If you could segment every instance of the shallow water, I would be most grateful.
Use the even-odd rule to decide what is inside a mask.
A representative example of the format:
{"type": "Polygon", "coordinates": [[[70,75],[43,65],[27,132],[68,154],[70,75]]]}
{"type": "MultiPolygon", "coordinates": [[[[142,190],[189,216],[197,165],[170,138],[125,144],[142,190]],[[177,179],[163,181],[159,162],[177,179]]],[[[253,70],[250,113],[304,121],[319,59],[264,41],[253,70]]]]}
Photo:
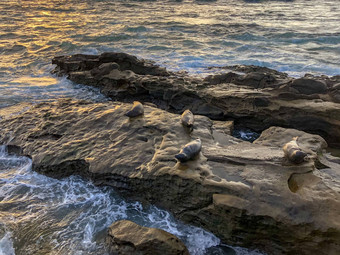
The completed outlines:
{"type": "MultiPolygon", "coordinates": [[[[302,76],[306,73],[333,75],[340,74],[340,6],[338,0],[253,1],[231,0],[202,1],[188,0],[141,1],[87,0],[1,0],[0,8],[0,108],[23,102],[35,102],[52,100],[63,97],[69,97],[102,101],[107,99],[95,89],[69,82],[64,77],[58,78],[51,75],[51,59],[56,55],[80,53],[97,54],[107,51],[122,51],[155,61],[171,70],[186,70],[192,74],[205,75],[212,71],[207,67],[240,64],[252,64],[269,67],[297,76],[302,76]]],[[[167,212],[154,207],[144,207],[139,203],[125,201],[111,189],[96,187],[89,182],[77,177],[56,180],[32,172],[30,159],[23,157],[10,156],[0,146],[0,254],[105,254],[103,243],[106,227],[116,220],[127,218],[143,225],[162,228],[177,235],[186,243],[192,254],[202,254],[206,252],[213,254],[247,254],[254,253],[241,248],[231,249],[225,246],[217,249],[205,249],[219,243],[218,239],[211,234],[201,229],[185,225],[177,221],[167,212]]],[[[243,132],[238,135],[248,137],[251,133],[243,132]]]]}
{"type": "Polygon", "coordinates": [[[218,247],[210,248],[220,244],[220,240],[210,233],[202,229],[184,224],[174,219],[171,214],[154,206],[144,206],[138,202],[127,202],[114,192],[112,188],[104,187],[96,187],[92,183],[75,176],[59,180],[41,175],[31,170],[31,160],[26,157],[20,157],[7,154],[5,146],[0,146],[0,254],[10,255],[15,254],[19,255],[60,254],[106,254],[104,243],[107,227],[115,221],[122,219],[128,219],[144,226],[160,228],[174,234],[184,241],[191,254],[242,254],[259,254],[259,253],[240,248],[218,247]]]}

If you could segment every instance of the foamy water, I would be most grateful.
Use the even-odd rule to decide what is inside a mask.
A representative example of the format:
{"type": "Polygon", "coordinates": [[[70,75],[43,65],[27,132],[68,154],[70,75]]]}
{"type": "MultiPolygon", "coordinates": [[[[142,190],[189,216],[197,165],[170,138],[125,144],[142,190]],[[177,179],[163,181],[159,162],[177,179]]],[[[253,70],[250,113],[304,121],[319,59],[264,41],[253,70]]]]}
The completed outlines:
{"type": "MultiPolygon", "coordinates": [[[[338,0],[253,1],[231,0],[203,1],[188,0],[180,1],[76,0],[1,0],[0,8],[0,108],[23,102],[34,102],[54,100],[63,97],[68,97],[100,101],[108,100],[95,89],[70,82],[63,77],[58,78],[51,75],[53,56],[79,53],[99,54],[105,51],[122,51],[144,58],[152,59],[171,70],[186,70],[192,74],[205,75],[211,71],[207,67],[240,64],[251,64],[270,67],[297,77],[307,73],[333,75],[340,74],[340,5],[338,0]]],[[[28,158],[8,155],[3,145],[0,149],[0,254],[105,254],[104,240],[107,226],[118,219],[129,219],[146,226],[159,227],[180,237],[188,247],[192,254],[252,254],[257,252],[223,246],[217,249],[206,249],[220,243],[217,238],[204,230],[177,222],[168,212],[152,207],[144,207],[139,203],[125,201],[111,189],[95,187],[92,183],[77,177],[54,180],[31,171],[31,162],[28,158]]],[[[252,139],[252,133],[245,132],[237,134],[244,139],[252,139]]]]}
{"type": "Polygon", "coordinates": [[[212,234],[202,229],[179,222],[168,212],[153,206],[144,206],[138,202],[126,202],[109,187],[97,187],[88,181],[76,176],[58,180],[41,175],[31,170],[32,164],[30,158],[8,155],[5,146],[0,146],[0,254],[26,254],[103,254],[107,254],[104,243],[108,226],[117,220],[128,219],[144,226],[160,228],[175,235],[184,241],[191,254],[236,254],[258,254],[241,248],[232,249],[227,247],[229,252],[222,251],[221,247],[209,250],[210,248],[220,244],[220,240],[212,234]]]}

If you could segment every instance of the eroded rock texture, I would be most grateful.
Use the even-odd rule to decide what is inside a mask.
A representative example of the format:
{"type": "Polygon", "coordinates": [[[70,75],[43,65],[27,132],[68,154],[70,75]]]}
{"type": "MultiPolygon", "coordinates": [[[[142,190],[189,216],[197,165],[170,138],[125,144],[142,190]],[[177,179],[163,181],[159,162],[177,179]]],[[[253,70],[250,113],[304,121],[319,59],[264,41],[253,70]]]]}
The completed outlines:
{"type": "Polygon", "coordinates": [[[217,120],[232,118],[246,126],[255,130],[260,131],[274,125],[294,128],[321,135],[332,145],[340,144],[340,94],[339,90],[340,76],[328,77],[324,76],[316,77],[309,75],[299,79],[290,78],[285,74],[268,68],[252,66],[232,66],[220,68],[224,73],[209,76],[203,79],[192,77],[182,73],[172,73],[146,60],[140,60],[128,54],[110,52],[96,56],[92,55],[84,55],[62,56],[54,58],[53,63],[57,65],[55,72],[62,75],[66,74],[70,80],[79,83],[99,87],[104,94],[116,100],[131,102],[135,100],[151,102],[163,109],[177,113],[181,113],[188,108],[194,113],[204,115],[217,120]]]}
{"type": "Polygon", "coordinates": [[[18,115],[3,116],[0,122],[0,144],[7,144],[23,154],[32,157],[34,170],[56,178],[74,174],[78,174],[91,179],[97,184],[111,186],[129,197],[147,201],[173,212],[178,218],[211,231],[228,244],[257,248],[272,254],[338,254],[340,250],[339,242],[340,238],[340,168],[337,159],[321,152],[328,145],[322,137],[293,129],[273,127],[264,131],[259,139],[252,143],[239,140],[229,135],[227,128],[233,126],[229,123],[215,122],[204,116],[196,115],[193,133],[187,132],[181,123],[179,114],[174,114],[157,108],[148,103],[144,105],[145,112],[143,116],[130,119],[123,114],[131,108],[131,104],[114,102],[94,103],[83,101],[60,100],[56,102],[38,104],[18,115]],[[301,165],[292,165],[283,158],[282,146],[295,136],[299,136],[299,145],[310,154],[311,160],[301,165]],[[202,150],[198,158],[185,164],[179,164],[174,157],[179,151],[181,147],[198,136],[202,141],[202,150]]]}
{"type": "Polygon", "coordinates": [[[106,241],[109,248],[110,254],[115,255],[178,255],[190,255],[184,244],[175,236],[167,232],[160,229],[143,227],[133,222],[126,220],[122,220],[114,223],[109,227],[106,241]]]}

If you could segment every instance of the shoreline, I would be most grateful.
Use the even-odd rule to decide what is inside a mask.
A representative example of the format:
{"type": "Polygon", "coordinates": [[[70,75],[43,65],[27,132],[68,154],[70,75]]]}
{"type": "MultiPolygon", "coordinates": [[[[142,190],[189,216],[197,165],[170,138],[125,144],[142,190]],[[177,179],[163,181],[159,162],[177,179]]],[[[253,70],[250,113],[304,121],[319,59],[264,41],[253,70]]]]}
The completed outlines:
{"type": "Polygon", "coordinates": [[[340,232],[336,219],[340,199],[336,188],[339,180],[330,178],[339,166],[336,160],[322,151],[328,146],[323,138],[293,128],[306,123],[314,123],[315,132],[322,126],[318,126],[317,118],[333,126],[326,134],[321,132],[326,139],[337,138],[329,134],[339,127],[330,114],[340,112],[336,85],[339,77],[334,81],[327,77],[306,77],[307,81],[317,82],[316,88],[269,69],[265,71],[253,70],[243,75],[233,73],[219,74],[202,79],[169,72],[147,61],[122,53],[107,53],[98,57],[80,55],[57,58],[59,70],[67,74],[71,80],[100,88],[103,93],[116,101],[96,103],[66,99],[36,105],[19,115],[0,120],[4,128],[1,132],[0,143],[16,146],[21,149],[23,155],[31,155],[34,170],[55,177],[79,174],[91,179],[97,184],[112,186],[119,192],[133,198],[155,204],[172,212],[179,219],[208,229],[228,244],[254,248],[277,254],[301,251],[306,252],[318,250],[322,254],[338,251],[337,238],[340,232]],[[299,136],[301,147],[312,155],[314,159],[300,165],[286,164],[281,147],[294,136],[299,136]],[[245,142],[230,136],[230,129],[225,126],[227,118],[234,118],[235,122],[261,127],[262,135],[252,143],[245,142]],[[195,136],[202,138],[203,147],[199,158],[184,165],[176,163],[174,156],[185,143],[195,136]],[[195,126],[192,134],[185,133],[179,121],[179,113],[188,105],[195,114],[195,126]],[[136,98],[144,103],[145,113],[143,117],[130,120],[123,114],[132,106],[128,102],[136,98]],[[292,123],[289,111],[300,116],[292,123]],[[275,127],[274,123],[286,121],[285,127],[275,127]],[[320,211],[320,207],[326,208],[326,201],[329,210],[320,211]],[[11,131],[13,135],[12,141],[8,136],[11,131]],[[216,140],[216,132],[220,139],[216,140]]]}
{"type": "Polygon", "coordinates": [[[88,55],[78,54],[70,56],[55,57],[51,62],[57,65],[53,73],[60,75],[65,75],[73,82],[99,88],[102,94],[116,101],[129,102],[136,100],[152,103],[164,110],[174,113],[182,113],[186,108],[190,108],[193,113],[203,115],[215,120],[234,120],[236,124],[258,132],[275,125],[294,128],[321,135],[331,146],[340,148],[339,116],[338,115],[340,99],[340,75],[331,77],[307,75],[301,78],[295,79],[286,74],[265,67],[251,66],[227,66],[218,69],[227,68],[227,72],[207,76],[203,78],[190,75],[184,72],[170,72],[148,60],[140,59],[125,53],[106,52],[99,55],[88,55]],[[114,67],[110,67],[111,63],[115,63],[114,67]],[[241,107],[236,105],[242,102],[241,107]],[[181,98],[181,94],[186,95],[181,98]]]}

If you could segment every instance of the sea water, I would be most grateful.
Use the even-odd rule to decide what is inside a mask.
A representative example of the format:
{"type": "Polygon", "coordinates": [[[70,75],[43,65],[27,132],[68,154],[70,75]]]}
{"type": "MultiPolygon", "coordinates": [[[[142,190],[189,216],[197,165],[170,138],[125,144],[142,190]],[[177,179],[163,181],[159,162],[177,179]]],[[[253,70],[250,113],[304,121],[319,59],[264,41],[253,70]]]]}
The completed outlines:
{"type": "Polygon", "coordinates": [[[8,255],[79,254],[107,254],[107,248],[104,244],[108,226],[118,220],[127,219],[144,226],[163,229],[179,237],[186,245],[191,254],[261,254],[257,252],[237,247],[232,248],[225,245],[220,245],[220,240],[212,234],[200,228],[184,224],[178,221],[168,212],[151,205],[145,206],[138,202],[125,201],[111,187],[97,187],[90,182],[77,176],[73,176],[59,180],[47,177],[31,170],[32,160],[26,157],[7,154],[6,146],[2,145],[0,149],[0,254],[8,255]]]}
{"type": "MultiPolygon", "coordinates": [[[[64,77],[56,77],[50,74],[52,69],[51,60],[54,56],[79,53],[99,54],[105,51],[121,51],[152,60],[173,71],[185,70],[194,75],[205,75],[212,71],[209,67],[242,64],[250,64],[270,67],[298,78],[306,73],[333,75],[340,74],[340,5],[338,0],[317,1],[313,0],[277,1],[263,0],[219,0],[213,1],[185,0],[181,1],[169,0],[140,0],[1,0],[0,8],[0,109],[23,102],[33,103],[67,97],[100,101],[108,100],[98,90],[70,82],[64,77]]],[[[171,214],[158,208],[124,200],[109,188],[95,186],[90,182],[75,176],[59,180],[46,177],[32,171],[30,158],[8,155],[4,146],[0,148],[0,254],[105,254],[104,240],[107,227],[113,222],[120,219],[129,219],[146,226],[161,228],[178,236],[184,241],[192,254],[234,254],[248,254],[257,252],[223,246],[217,249],[208,248],[219,244],[220,240],[207,231],[176,221],[171,214]]]]}
{"type": "Polygon", "coordinates": [[[186,70],[193,74],[207,75],[210,66],[221,66],[239,64],[250,64],[270,67],[297,77],[307,73],[333,75],[340,74],[340,5],[338,0],[293,0],[289,1],[277,0],[205,0],[158,0],[120,0],[1,0],[0,8],[0,108],[23,101],[32,101],[47,100],[62,97],[73,97],[88,98],[93,96],[93,90],[78,86],[50,75],[52,69],[51,60],[54,56],[78,53],[97,54],[107,51],[120,51],[155,60],[159,64],[171,70],[186,70]]]}

